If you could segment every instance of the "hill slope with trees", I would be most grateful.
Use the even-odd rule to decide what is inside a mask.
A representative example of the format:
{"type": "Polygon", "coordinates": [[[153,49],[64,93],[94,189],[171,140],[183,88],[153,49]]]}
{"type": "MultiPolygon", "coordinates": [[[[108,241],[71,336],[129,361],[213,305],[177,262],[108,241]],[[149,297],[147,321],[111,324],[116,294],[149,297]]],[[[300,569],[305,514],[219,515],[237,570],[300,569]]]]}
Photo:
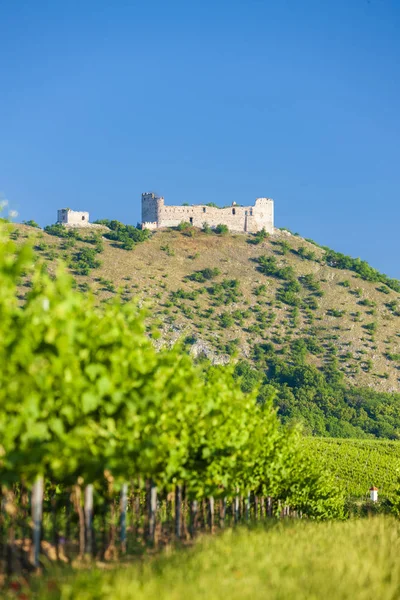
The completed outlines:
{"type": "MultiPolygon", "coordinates": [[[[124,302],[138,301],[147,306],[149,332],[159,347],[183,338],[186,349],[199,358],[205,357],[216,363],[237,362],[236,372],[246,392],[261,384],[259,402],[269,394],[271,384],[276,390],[275,402],[283,422],[303,421],[307,433],[344,437],[381,437],[396,439],[400,438],[400,283],[381,274],[360,259],[352,259],[285,231],[278,231],[276,235],[232,235],[221,227],[218,234],[208,229],[201,231],[184,224],[177,229],[151,233],[113,221],[102,221],[105,230],[69,230],[54,226],[41,230],[31,225],[15,225],[13,237],[23,240],[31,236],[38,260],[42,260],[51,273],[60,259],[67,265],[82,293],[93,293],[101,303],[120,293],[124,302]]],[[[21,299],[29,292],[29,277],[21,281],[21,299]]]]}

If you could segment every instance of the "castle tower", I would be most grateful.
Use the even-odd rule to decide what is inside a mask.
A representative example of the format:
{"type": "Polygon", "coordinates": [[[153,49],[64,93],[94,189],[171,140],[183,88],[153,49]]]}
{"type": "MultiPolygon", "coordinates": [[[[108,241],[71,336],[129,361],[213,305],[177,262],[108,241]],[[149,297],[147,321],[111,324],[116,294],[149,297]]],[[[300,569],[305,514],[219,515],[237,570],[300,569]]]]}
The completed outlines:
{"type": "Polygon", "coordinates": [[[164,204],[164,198],[158,196],[152,192],[147,192],[142,194],[142,223],[146,225],[147,228],[157,228],[160,221],[160,212],[161,208],[164,204]]]}

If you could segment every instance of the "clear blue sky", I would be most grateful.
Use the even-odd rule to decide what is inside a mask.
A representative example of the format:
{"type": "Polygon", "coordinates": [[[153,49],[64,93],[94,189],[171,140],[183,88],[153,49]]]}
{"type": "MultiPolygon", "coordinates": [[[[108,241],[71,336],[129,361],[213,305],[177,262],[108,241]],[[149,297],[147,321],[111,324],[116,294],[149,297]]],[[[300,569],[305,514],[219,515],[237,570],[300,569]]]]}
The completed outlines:
{"type": "Polygon", "coordinates": [[[400,0],[205,0],[187,1],[69,0],[65,2],[1,0],[0,11],[0,190],[22,219],[34,218],[42,225],[55,221],[57,208],[65,206],[91,212],[91,218],[115,218],[135,225],[140,218],[140,192],[154,189],[172,205],[184,202],[251,203],[257,195],[273,197],[276,204],[276,223],[346,253],[363,258],[390,275],[399,278],[400,184],[399,144],[400,138],[400,0]]]}

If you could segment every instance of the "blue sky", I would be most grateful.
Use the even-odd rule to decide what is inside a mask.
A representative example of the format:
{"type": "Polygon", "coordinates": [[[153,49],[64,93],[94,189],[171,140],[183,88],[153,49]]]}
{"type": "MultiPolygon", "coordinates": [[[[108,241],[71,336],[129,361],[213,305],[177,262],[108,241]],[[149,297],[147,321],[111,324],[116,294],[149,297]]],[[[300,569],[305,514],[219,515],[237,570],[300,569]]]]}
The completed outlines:
{"type": "Polygon", "coordinates": [[[58,2],[3,0],[0,5],[0,190],[22,219],[34,218],[42,225],[55,221],[57,208],[68,206],[77,210],[89,210],[92,218],[115,218],[134,225],[140,218],[140,192],[153,190],[164,196],[167,203],[252,203],[257,195],[275,198],[276,223],[333,248],[365,259],[384,272],[399,279],[400,179],[399,151],[400,129],[400,2],[396,0],[278,0],[126,1],[79,1],[58,2]]]}

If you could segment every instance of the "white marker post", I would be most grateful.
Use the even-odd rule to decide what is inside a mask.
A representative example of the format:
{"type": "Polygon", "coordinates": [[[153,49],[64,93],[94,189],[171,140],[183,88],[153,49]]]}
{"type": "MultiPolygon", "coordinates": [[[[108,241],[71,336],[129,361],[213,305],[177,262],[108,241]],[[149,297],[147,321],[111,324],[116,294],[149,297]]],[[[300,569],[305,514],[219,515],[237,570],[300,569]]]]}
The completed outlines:
{"type": "Polygon", "coordinates": [[[378,502],[378,488],[374,486],[372,486],[369,491],[370,493],[370,500],[375,503],[378,502]]]}
{"type": "Polygon", "coordinates": [[[43,508],[43,495],[44,481],[42,476],[38,476],[35,481],[32,488],[31,503],[33,527],[33,563],[35,568],[39,568],[39,557],[41,541],[41,532],[43,508]]]}

